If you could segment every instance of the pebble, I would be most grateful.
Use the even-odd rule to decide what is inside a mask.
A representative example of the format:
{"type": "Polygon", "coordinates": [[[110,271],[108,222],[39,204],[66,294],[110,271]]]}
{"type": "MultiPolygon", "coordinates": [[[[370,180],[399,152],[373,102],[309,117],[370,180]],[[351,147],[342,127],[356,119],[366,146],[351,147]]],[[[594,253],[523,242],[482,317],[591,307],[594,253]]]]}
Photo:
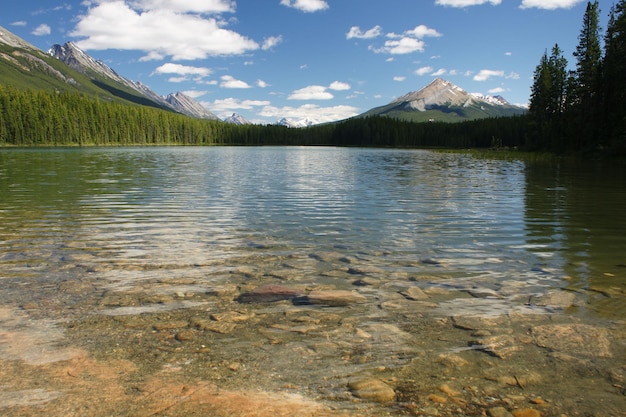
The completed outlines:
{"type": "Polygon", "coordinates": [[[360,377],[352,380],[348,383],[348,387],[355,397],[381,403],[385,403],[393,401],[395,398],[395,391],[386,383],[376,378],[368,377],[360,377]]]}
{"type": "Polygon", "coordinates": [[[488,413],[489,417],[513,417],[513,416],[506,408],[502,407],[493,407],[488,410],[488,413]]]}
{"type": "Polygon", "coordinates": [[[434,394],[431,394],[427,397],[429,401],[442,404],[447,402],[447,400],[445,397],[434,394]]]}
{"type": "Polygon", "coordinates": [[[446,384],[443,384],[436,388],[438,389],[438,390],[447,395],[453,397],[459,396],[461,394],[460,392],[453,389],[446,384]]]}
{"type": "Polygon", "coordinates": [[[512,411],[513,416],[516,417],[541,417],[541,413],[534,409],[529,408],[525,409],[520,409],[512,411]]]}
{"type": "Polygon", "coordinates": [[[184,330],[177,333],[176,332],[175,338],[176,340],[181,341],[186,341],[193,340],[194,337],[194,333],[191,331],[186,331],[184,330]]]}
{"type": "Polygon", "coordinates": [[[241,303],[266,303],[293,299],[301,295],[301,292],[295,289],[284,286],[273,284],[268,284],[255,288],[252,292],[242,294],[235,300],[241,303]]]}
{"type": "Polygon", "coordinates": [[[352,304],[363,303],[367,301],[366,297],[356,292],[340,290],[324,290],[320,291],[312,291],[306,296],[301,298],[302,304],[324,305],[329,306],[346,306],[352,304]]]}

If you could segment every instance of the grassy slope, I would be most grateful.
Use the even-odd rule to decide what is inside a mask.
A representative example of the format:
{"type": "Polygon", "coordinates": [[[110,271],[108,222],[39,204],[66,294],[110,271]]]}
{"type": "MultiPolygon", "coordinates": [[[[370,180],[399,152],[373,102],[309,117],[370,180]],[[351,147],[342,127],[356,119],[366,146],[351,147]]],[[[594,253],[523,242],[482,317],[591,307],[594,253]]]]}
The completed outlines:
{"type": "Polygon", "coordinates": [[[91,77],[73,69],[62,62],[40,51],[17,49],[0,43],[0,83],[6,84],[22,90],[29,89],[52,91],[80,92],[90,97],[162,108],[157,104],[124,85],[119,84],[92,73],[91,77]],[[70,82],[56,75],[54,69],[64,75],[70,82]],[[2,56],[2,54],[9,56],[12,60],[2,56]],[[38,60],[42,60],[46,65],[40,64],[38,60]],[[29,59],[27,55],[37,58],[29,59]],[[17,65],[13,60],[17,60],[17,65]]]}

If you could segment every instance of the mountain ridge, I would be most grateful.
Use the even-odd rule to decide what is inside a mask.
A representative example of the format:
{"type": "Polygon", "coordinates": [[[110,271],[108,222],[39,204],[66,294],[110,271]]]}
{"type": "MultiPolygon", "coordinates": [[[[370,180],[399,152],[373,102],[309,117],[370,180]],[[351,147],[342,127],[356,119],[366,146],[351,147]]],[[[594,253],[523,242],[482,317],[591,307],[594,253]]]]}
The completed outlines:
{"type": "Polygon", "coordinates": [[[452,122],[478,119],[483,118],[522,114],[526,112],[525,108],[513,105],[500,96],[491,96],[470,93],[449,81],[437,77],[430,83],[418,90],[407,93],[395,99],[386,105],[377,107],[369,110],[357,117],[378,116],[386,116],[409,121],[427,122],[438,121],[452,122]]]}

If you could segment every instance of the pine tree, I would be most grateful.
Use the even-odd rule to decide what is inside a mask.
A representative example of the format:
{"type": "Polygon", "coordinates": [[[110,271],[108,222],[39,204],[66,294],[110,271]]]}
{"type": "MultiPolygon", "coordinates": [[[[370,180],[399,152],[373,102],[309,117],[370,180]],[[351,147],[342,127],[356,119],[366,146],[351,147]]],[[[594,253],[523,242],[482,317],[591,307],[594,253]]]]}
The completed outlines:
{"type": "Polygon", "coordinates": [[[626,78],[624,74],[626,74],[626,0],[620,0],[611,10],[605,38],[605,55],[603,60],[602,87],[602,107],[603,125],[606,129],[605,136],[608,145],[626,154],[626,78]]]}
{"type": "Polygon", "coordinates": [[[599,76],[601,65],[602,52],[600,42],[600,28],[598,19],[599,9],[598,0],[593,2],[588,2],[585,14],[583,18],[583,25],[579,37],[579,43],[573,55],[577,58],[576,70],[574,74],[575,86],[573,93],[576,98],[568,100],[572,105],[572,121],[576,123],[578,142],[576,148],[584,148],[598,142],[596,131],[599,102],[599,76]]]}

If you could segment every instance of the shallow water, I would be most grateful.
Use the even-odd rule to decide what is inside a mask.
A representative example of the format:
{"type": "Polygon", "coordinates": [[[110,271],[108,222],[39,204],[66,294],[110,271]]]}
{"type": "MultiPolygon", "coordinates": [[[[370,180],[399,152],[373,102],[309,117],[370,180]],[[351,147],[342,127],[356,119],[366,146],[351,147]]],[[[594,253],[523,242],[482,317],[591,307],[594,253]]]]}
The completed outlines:
{"type": "MultiPolygon", "coordinates": [[[[52,415],[69,415],[85,406],[80,389],[71,389],[53,377],[59,366],[73,369],[90,360],[118,373],[104,406],[86,415],[136,415],[147,398],[127,392],[163,392],[171,381],[230,390],[263,390],[313,401],[335,413],[475,415],[500,406],[510,410],[538,407],[544,414],[610,415],[624,408],[624,318],[626,314],[626,172],[591,163],[505,161],[423,151],[322,148],[175,148],[0,149],[0,362],[5,363],[3,381],[20,374],[29,376],[0,396],[0,405],[12,415],[35,415],[43,409],[52,415]],[[349,388],[351,379],[365,376],[383,381],[396,392],[392,402],[362,398],[349,388]],[[305,297],[277,302],[237,303],[238,297],[266,284],[278,284],[305,297]],[[364,299],[313,303],[315,291],[352,291],[364,299]],[[562,378],[594,378],[593,389],[585,389],[562,378]],[[537,406],[534,397],[550,393],[547,387],[557,388],[552,398],[537,406]],[[9,393],[24,392],[24,404],[9,393]],[[428,395],[439,395],[448,401],[434,402],[428,395]],[[447,394],[441,385],[457,385],[447,394]],[[562,342],[576,336],[578,345],[562,342]],[[565,391],[572,401],[559,399],[565,391]]],[[[171,399],[170,415],[193,415],[186,400],[171,399]]],[[[106,377],[69,370],[85,384],[106,377]]],[[[235,411],[223,404],[217,414],[234,415],[235,411]]]]}

